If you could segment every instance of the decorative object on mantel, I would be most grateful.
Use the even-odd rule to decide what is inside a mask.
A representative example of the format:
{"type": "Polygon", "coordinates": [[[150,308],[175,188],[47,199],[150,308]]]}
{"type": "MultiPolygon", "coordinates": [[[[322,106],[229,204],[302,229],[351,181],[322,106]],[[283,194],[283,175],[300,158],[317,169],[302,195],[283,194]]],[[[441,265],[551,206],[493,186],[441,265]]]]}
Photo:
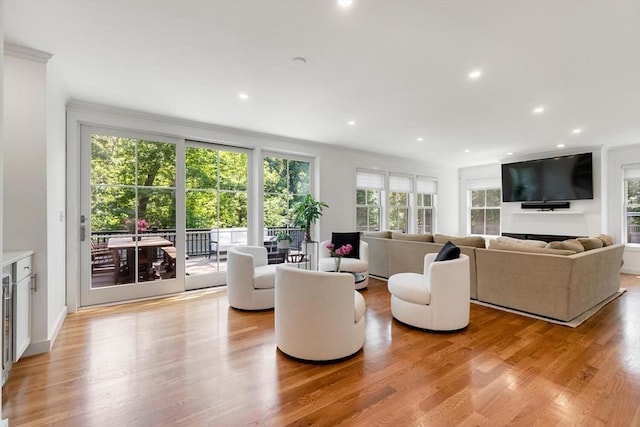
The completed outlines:
{"type": "Polygon", "coordinates": [[[340,247],[336,249],[335,245],[331,242],[325,246],[329,249],[331,256],[334,257],[335,272],[340,272],[340,268],[342,257],[347,255],[351,252],[353,248],[351,244],[347,244],[340,247]]]}

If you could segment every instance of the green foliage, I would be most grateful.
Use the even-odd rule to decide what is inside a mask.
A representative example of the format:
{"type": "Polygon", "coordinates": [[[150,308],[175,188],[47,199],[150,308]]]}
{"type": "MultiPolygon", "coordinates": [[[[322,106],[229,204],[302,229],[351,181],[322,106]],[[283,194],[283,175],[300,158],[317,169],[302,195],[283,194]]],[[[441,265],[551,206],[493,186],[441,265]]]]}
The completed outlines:
{"type": "Polygon", "coordinates": [[[293,205],[292,210],[292,216],[294,225],[301,228],[306,232],[306,241],[311,241],[311,225],[315,223],[322,215],[323,208],[328,208],[327,204],[323,202],[315,200],[311,194],[307,194],[304,198],[293,205]]]}

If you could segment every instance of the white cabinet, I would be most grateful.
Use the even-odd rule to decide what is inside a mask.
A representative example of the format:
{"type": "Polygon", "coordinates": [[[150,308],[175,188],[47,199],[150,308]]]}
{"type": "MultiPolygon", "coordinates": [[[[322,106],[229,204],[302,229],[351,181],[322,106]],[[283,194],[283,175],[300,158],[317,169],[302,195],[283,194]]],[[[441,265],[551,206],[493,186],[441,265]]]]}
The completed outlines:
{"type": "Polygon", "coordinates": [[[31,342],[31,295],[36,290],[35,274],[31,271],[33,270],[32,259],[33,251],[15,251],[11,252],[3,252],[2,260],[3,272],[7,269],[10,273],[12,282],[11,291],[7,293],[10,303],[9,316],[5,319],[11,336],[3,341],[3,348],[8,343],[12,349],[4,349],[9,350],[13,362],[17,362],[24,353],[31,342]]]}
{"type": "Polygon", "coordinates": [[[14,295],[13,304],[14,321],[13,326],[14,362],[17,362],[31,342],[31,292],[33,276],[31,271],[32,267],[32,257],[28,256],[14,263],[15,269],[14,273],[15,281],[14,295]]]}

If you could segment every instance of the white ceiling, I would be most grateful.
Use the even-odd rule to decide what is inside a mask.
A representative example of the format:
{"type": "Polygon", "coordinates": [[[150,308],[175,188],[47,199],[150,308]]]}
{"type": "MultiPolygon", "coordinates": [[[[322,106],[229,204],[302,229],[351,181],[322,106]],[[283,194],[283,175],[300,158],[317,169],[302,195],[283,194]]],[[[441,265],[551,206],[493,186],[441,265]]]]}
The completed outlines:
{"type": "Polygon", "coordinates": [[[571,147],[612,146],[640,143],[640,1],[483,1],[355,0],[351,8],[341,9],[334,0],[5,0],[5,41],[54,54],[52,64],[61,74],[73,99],[307,140],[464,166],[503,160],[508,151],[521,155],[552,151],[559,142],[571,147]],[[481,68],[484,76],[475,82],[466,76],[473,69],[481,68]],[[290,64],[293,57],[307,58],[301,67],[290,64]],[[534,116],[532,108],[544,104],[546,112],[534,116]],[[236,95],[245,91],[250,97],[243,102],[236,95]],[[582,128],[582,134],[571,134],[574,128],[582,128]]]}

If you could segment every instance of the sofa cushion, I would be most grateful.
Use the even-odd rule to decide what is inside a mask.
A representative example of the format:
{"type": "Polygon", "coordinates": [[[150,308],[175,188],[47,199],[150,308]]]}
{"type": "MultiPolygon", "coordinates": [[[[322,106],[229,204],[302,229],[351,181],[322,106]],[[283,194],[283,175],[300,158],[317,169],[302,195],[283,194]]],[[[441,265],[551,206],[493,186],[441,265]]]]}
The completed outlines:
{"type": "Polygon", "coordinates": [[[366,305],[364,297],[357,291],[354,290],[354,322],[357,323],[364,316],[366,309],[366,305]]]}
{"type": "Polygon", "coordinates": [[[575,239],[568,239],[563,241],[554,241],[549,243],[544,247],[551,249],[571,250],[577,253],[584,252],[585,249],[581,243],[575,239]]]}
{"type": "Polygon", "coordinates": [[[481,236],[473,236],[461,237],[451,236],[440,234],[434,234],[433,238],[435,243],[444,244],[449,241],[458,246],[464,246],[480,248],[485,248],[486,246],[485,239],[481,236]]]}
{"type": "Polygon", "coordinates": [[[545,254],[560,255],[572,255],[577,252],[572,250],[557,249],[547,248],[543,248],[528,246],[517,245],[513,245],[502,243],[497,242],[496,240],[492,240],[490,244],[488,249],[497,250],[503,250],[520,252],[533,253],[545,254]]]}
{"type": "Polygon", "coordinates": [[[392,239],[409,241],[428,242],[433,242],[433,236],[431,233],[419,234],[408,234],[400,232],[393,232],[391,235],[392,239]]]}
{"type": "Polygon", "coordinates": [[[601,234],[596,237],[599,239],[603,242],[603,247],[610,246],[614,244],[613,239],[611,236],[605,234],[601,234]]]}
{"type": "Polygon", "coordinates": [[[441,248],[433,262],[445,261],[449,260],[458,259],[460,255],[460,248],[459,248],[451,242],[449,241],[441,248]]]}
{"type": "Polygon", "coordinates": [[[392,236],[392,232],[389,230],[385,230],[383,231],[376,231],[364,232],[363,235],[365,237],[389,238],[393,237],[392,236]]]}
{"type": "Polygon", "coordinates": [[[538,247],[543,248],[547,246],[547,242],[538,240],[518,239],[506,236],[502,236],[497,238],[497,242],[502,243],[523,246],[534,247],[538,247]]]}
{"type": "Polygon", "coordinates": [[[333,232],[332,235],[331,241],[335,246],[336,249],[342,246],[347,244],[351,244],[352,248],[351,252],[343,257],[348,258],[360,258],[359,254],[360,240],[360,232],[333,232]]]}
{"type": "Polygon", "coordinates": [[[598,238],[592,237],[588,237],[590,238],[579,238],[577,239],[582,245],[586,251],[603,247],[603,241],[598,238]]]}

